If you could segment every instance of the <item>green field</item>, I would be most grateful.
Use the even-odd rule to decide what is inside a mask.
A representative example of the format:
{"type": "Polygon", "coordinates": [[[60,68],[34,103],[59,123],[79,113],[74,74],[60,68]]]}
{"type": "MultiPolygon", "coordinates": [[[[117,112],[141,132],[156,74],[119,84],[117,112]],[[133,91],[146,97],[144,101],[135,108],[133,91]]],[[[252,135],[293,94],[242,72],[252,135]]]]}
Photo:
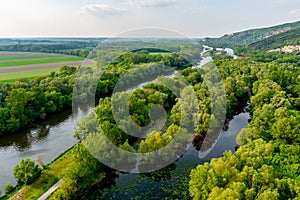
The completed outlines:
{"type": "MultiPolygon", "coordinates": [[[[46,58],[44,59],[55,57],[66,57],[65,55],[59,54],[33,54],[23,55],[25,54],[21,55],[0,55],[0,61],[11,60],[22,60],[31,59],[35,59],[46,58]]],[[[1,51],[0,53],[1,54],[1,51]]]]}
{"type": "Polygon", "coordinates": [[[16,80],[20,78],[29,78],[46,75],[52,72],[58,72],[60,68],[47,68],[49,69],[32,70],[26,71],[14,72],[4,73],[0,73],[0,81],[3,83],[12,83],[16,80]]]}
{"type": "Polygon", "coordinates": [[[31,65],[40,64],[55,63],[62,62],[79,61],[83,60],[83,58],[79,57],[69,57],[67,58],[54,58],[38,60],[19,60],[7,62],[0,62],[0,67],[5,67],[20,66],[31,65]]]}
{"type": "Polygon", "coordinates": [[[148,54],[153,55],[157,55],[168,56],[172,53],[168,52],[152,52],[148,54]]]}
{"type": "Polygon", "coordinates": [[[68,62],[81,61],[85,59],[80,57],[74,56],[70,56],[62,54],[46,53],[31,53],[9,52],[4,52],[0,51],[0,67],[2,68],[18,66],[19,67],[33,65],[31,66],[42,64],[49,64],[49,67],[44,69],[40,69],[39,66],[36,66],[36,69],[32,68],[32,70],[19,71],[15,72],[8,72],[0,73],[0,83],[13,83],[20,78],[33,79],[34,77],[46,75],[52,72],[57,72],[61,66],[53,66],[53,63],[64,63],[68,66],[68,62]]]}

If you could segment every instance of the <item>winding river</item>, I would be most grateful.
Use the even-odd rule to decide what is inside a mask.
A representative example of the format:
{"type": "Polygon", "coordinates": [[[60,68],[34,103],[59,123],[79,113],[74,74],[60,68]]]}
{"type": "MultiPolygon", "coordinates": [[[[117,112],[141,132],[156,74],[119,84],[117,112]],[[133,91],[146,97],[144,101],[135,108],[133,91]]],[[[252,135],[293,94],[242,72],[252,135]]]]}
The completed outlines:
{"type": "Polygon", "coordinates": [[[18,164],[22,158],[27,158],[36,159],[40,160],[45,164],[50,162],[63,152],[72,146],[78,141],[73,137],[74,129],[74,124],[71,111],[64,111],[54,115],[52,115],[47,118],[47,120],[41,122],[33,128],[26,128],[15,133],[8,135],[0,136],[0,188],[3,189],[5,184],[8,182],[15,184],[15,180],[13,174],[13,170],[14,166],[18,164]]]}
{"type": "Polygon", "coordinates": [[[211,151],[203,158],[199,158],[199,152],[193,145],[188,149],[182,157],[172,164],[165,168],[163,172],[159,173],[158,177],[152,174],[146,175],[130,173],[117,173],[108,178],[107,184],[104,186],[105,190],[103,190],[103,186],[92,192],[83,199],[98,199],[100,195],[102,199],[132,199],[132,197],[141,197],[135,199],[162,199],[166,198],[171,199],[178,199],[178,196],[174,190],[182,190],[180,189],[186,182],[185,178],[189,178],[189,172],[199,164],[210,161],[213,158],[221,157],[225,151],[230,150],[234,152],[237,144],[235,139],[240,130],[248,125],[248,122],[250,118],[250,114],[246,110],[238,115],[237,115],[229,122],[227,130],[222,132],[216,140],[214,145],[207,150],[211,151]]]}
{"type": "MultiPolygon", "coordinates": [[[[50,162],[77,142],[73,135],[75,127],[72,112],[70,109],[62,112],[51,115],[46,120],[31,128],[26,128],[12,134],[4,135],[0,136],[0,190],[3,190],[4,186],[8,181],[12,184],[16,184],[13,174],[13,167],[19,163],[21,159],[26,158],[36,159],[45,164],[50,162]]],[[[237,134],[243,127],[247,126],[249,118],[250,118],[249,113],[245,112],[236,116],[230,121],[228,130],[223,132],[215,142],[215,146],[205,158],[205,160],[215,157],[220,157],[225,150],[233,150],[236,145],[235,138],[237,134]]],[[[192,146],[177,162],[179,163],[185,160],[195,160],[199,163],[204,161],[204,159],[199,160],[199,152],[192,146]]],[[[138,174],[124,174],[120,173],[118,178],[113,179],[116,185],[130,182],[138,174]]],[[[210,56],[205,56],[205,53],[211,50],[211,47],[205,46],[201,54],[202,58],[203,58],[197,67],[201,67],[213,60],[210,56]]],[[[233,51],[227,48],[226,52],[235,58],[233,51]]],[[[84,110],[82,114],[85,115],[91,110],[84,110]]],[[[146,82],[136,87],[141,87],[150,82],[146,82]]]]}
{"type": "MultiPolygon", "coordinates": [[[[210,161],[213,158],[222,157],[224,152],[230,150],[234,153],[236,146],[237,148],[236,137],[241,129],[247,126],[251,117],[248,111],[249,104],[240,114],[234,116],[232,120],[229,121],[227,130],[217,134],[218,138],[213,138],[208,142],[207,147],[204,152],[200,152],[195,145],[191,145],[183,155],[176,161],[174,163],[163,169],[163,172],[159,173],[158,177],[153,174],[144,175],[132,173],[126,173],[118,172],[110,177],[108,177],[107,184],[99,186],[99,188],[88,194],[92,197],[86,196],[83,199],[95,199],[101,197],[101,199],[132,199],[134,196],[137,199],[178,199],[178,196],[174,190],[179,190],[187,182],[183,179],[189,178],[189,172],[199,164],[210,161]]],[[[213,50],[213,48],[207,46],[203,46],[203,50],[201,54],[202,59],[195,68],[198,68],[212,61],[212,57],[205,54],[205,53],[213,50]]],[[[227,54],[235,59],[237,58],[232,49],[228,48],[223,49],[227,54]]],[[[146,84],[141,84],[142,86],[146,84]]]]}

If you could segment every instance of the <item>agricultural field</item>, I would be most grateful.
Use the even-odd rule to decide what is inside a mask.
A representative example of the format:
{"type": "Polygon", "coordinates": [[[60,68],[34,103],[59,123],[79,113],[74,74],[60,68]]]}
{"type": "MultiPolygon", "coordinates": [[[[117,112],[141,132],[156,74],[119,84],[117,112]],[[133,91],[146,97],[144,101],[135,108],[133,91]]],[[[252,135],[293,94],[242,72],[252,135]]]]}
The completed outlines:
{"type": "Polygon", "coordinates": [[[79,57],[60,54],[43,53],[21,52],[0,52],[0,82],[5,83],[11,83],[18,79],[23,78],[31,78],[48,74],[52,72],[58,71],[60,67],[67,65],[71,65],[73,66],[82,64],[83,58],[79,57]]]}
{"type": "Polygon", "coordinates": [[[168,56],[172,53],[168,52],[152,52],[148,54],[153,55],[157,55],[168,56]]]}
{"type": "Polygon", "coordinates": [[[27,78],[25,79],[32,78],[49,74],[52,72],[58,72],[60,68],[47,68],[45,69],[33,70],[29,70],[16,72],[0,73],[0,81],[4,83],[12,83],[21,78],[27,78]]]}

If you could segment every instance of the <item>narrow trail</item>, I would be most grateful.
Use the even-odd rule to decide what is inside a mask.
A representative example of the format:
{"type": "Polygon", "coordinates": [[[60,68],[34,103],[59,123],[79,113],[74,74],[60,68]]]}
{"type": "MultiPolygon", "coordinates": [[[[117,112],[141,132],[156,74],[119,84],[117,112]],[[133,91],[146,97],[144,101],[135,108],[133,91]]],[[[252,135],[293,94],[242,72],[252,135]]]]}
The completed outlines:
{"type": "Polygon", "coordinates": [[[50,189],[41,196],[38,200],[46,200],[53,192],[57,190],[62,183],[63,182],[61,178],[57,183],[53,185],[50,189]]]}

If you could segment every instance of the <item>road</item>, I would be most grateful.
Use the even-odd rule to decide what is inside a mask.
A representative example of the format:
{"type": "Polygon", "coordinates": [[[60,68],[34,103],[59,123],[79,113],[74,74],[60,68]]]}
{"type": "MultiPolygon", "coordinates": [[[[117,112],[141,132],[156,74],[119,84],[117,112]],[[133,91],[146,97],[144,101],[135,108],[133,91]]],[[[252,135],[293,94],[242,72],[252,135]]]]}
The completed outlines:
{"type": "Polygon", "coordinates": [[[58,189],[58,188],[62,183],[62,179],[60,179],[57,183],[53,185],[50,189],[41,196],[38,200],[46,200],[54,191],[58,189]]]}

